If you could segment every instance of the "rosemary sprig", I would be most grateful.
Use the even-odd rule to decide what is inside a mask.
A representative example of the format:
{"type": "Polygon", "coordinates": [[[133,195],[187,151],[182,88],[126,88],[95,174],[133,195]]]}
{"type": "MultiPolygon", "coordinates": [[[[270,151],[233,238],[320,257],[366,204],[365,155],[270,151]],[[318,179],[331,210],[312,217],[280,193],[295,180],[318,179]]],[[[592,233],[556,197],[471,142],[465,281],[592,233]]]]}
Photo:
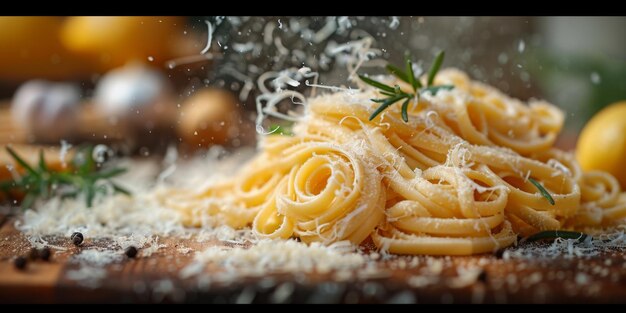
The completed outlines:
{"type": "Polygon", "coordinates": [[[532,178],[529,178],[529,180],[540,192],[544,198],[546,198],[551,205],[555,205],[555,201],[553,198],[541,184],[532,178]]]}
{"type": "Polygon", "coordinates": [[[580,232],[569,231],[559,230],[551,230],[549,231],[542,231],[532,235],[524,239],[525,242],[532,242],[545,239],[554,239],[558,238],[569,239],[576,239],[580,242],[582,242],[590,235],[580,232]]]}
{"type": "Polygon", "coordinates": [[[370,122],[383,111],[395,103],[404,99],[401,109],[401,115],[404,122],[408,122],[408,105],[411,99],[415,99],[419,102],[419,95],[429,91],[432,95],[436,95],[439,90],[450,90],[455,87],[452,85],[447,85],[433,86],[434,79],[442,64],[445,56],[445,54],[442,50],[436,57],[429,71],[427,79],[427,87],[423,86],[418,77],[415,76],[412,65],[411,59],[409,53],[405,54],[405,71],[391,64],[386,65],[387,71],[399,79],[408,83],[413,88],[413,93],[408,93],[401,90],[398,85],[390,86],[359,74],[359,78],[368,84],[380,90],[383,95],[388,96],[385,98],[375,99],[371,99],[373,102],[382,103],[369,117],[370,122]]]}
{"type": "Polygon", "coordinates": [[[433,63],[429,72],[428,77],[427,86],[429,87],[433,85],[434,79],[442,64],[445,56],[445,52],[441,51],[436,57],[435,61],[433,63]]]}
{"type": "Polygon", "coordinates": [[[422,93],[429,92],[433,95],[435,95],[437,94],[439,90],[450,90],[454,88],[454,86],[450,85],[442,85],[438,86],[434,86],[423,88],[421,91],[422,93]]]}
{"type": "Polygon", "coordinates": [[[39,161],[36,167],[30,165],[11,148],[7,146],[6,150],[19,165],[24,168],[26,172],[18,178],[14,180],[0,182],[0,190],[5,192],[16,191],[24,193],[24,197],[21,205],[23,209],[30,208],[38,198],[48,198],[52,196],[59,196],[63,198],[74,198],[81,194],[85,195],[87,207],[91,207],[95,196],[99,193],[107,193],[106,184],[110,185],[114,192],[130,195],[129,191],[111,181],[112,178],[127,171],[123,168],[113,168],[101,171],[93,158],[93,147],[89,146],[83,147],[77,151],[72,161],[73,170],[68,172],[56,172],[49,169],[46,164],[42,149],[39,154],[39,161]],[[99,183],[104,180],[105,184],[99,183]]]}

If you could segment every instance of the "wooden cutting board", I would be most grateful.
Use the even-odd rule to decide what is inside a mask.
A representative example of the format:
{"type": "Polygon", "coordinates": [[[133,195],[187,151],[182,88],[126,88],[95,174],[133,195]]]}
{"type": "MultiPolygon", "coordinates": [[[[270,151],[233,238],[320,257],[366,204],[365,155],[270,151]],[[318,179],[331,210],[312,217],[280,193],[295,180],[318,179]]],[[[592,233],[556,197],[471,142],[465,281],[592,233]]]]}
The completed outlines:
{"type": "MultiPolygon", "coordinates": [[[[4,218],[0,230],[0,302],[72,303],[91,302],[167,302],[252,303],[283,302],[306,303],[383,303],[387,302],[432,303],[555,303],[568,302],[583,303],[626,302],[626,253],[616,251],[589,258],[558,258],[550,260],[505,260],[497,255],[486,255],[466,257],[419,257],[419,265],[412,268],[404,266],[414,257],[402,256],[386,261],[379,261],[380,274],[364,278],[353,278],[338,283],[331,274],[299,273],[276,273],[261,277],[241,279],[226,285],[212,285],[208,288],[200,288],[191,280],[181,279],[177,272],[193,259],[193,253],[180,253],[178,247],[185,246],[197,251],[216,245],[228,246],[228,243],[216,241],[198,243],[191,239],[166,238],[160,241],[167,246],[149,257],[125,260],[121,263],[106,267],[106,276],[101,286],[94,288],[83,286],[67,278],[68,271],[76,270],[79,265],[68,262],[69,256],[94,245],[87,240],[81,248],[71,245],[68,238],[58,238],[55,243],[68,248],[67,252],[55,252],[51,262],[30,262],[26,271],[17,270],[13,264],[13,258],[28,253],[30,245],[21,233],[13,227],[14,220],[4,218]],[[459,284],[457,267],[478,266],[485,272],[469,283],[459,284]],[[434,263],[441,265],[433,272],[434,263]]],[[[208,268],[209,276],[220,269],[208,268]]]]}

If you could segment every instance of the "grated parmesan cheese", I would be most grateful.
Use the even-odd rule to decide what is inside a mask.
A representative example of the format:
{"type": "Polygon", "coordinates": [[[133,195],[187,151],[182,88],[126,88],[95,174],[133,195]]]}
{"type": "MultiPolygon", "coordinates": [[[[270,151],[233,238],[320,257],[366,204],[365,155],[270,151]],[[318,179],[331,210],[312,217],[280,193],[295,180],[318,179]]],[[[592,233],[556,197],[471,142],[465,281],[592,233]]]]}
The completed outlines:
{"type": "Polygon", "coordinates": [[[534,243],[507,249],[503,255],[503,259],[554,259],[558,257],[563,257],[567,259],[578,258],[589,258],[614,249],[626,249],[626,237],[622,228],[610,231],[594,234],[588,231],[589,236],[581,243],[576,239],[569,239],[557,238],[553,243],[549,244],[534,243]]]}
{"type": "Polygon", "coordinates": [[[83,266],[76,270],[68,270],[66,276],[68,279],[76,281],[80,285],[89,288],[96,288],[100,286],[102,281],[106,276],[106,271],[102,268],[90,266],[83,266]]]}
{"type": "Polygon", "coordinates": [[[359,253],[343,253],[343,247],[338,249],[332,246],[324,246],[320,244],[314,243],[309,246],[294,240],[261,240],[248,249],[237,247],[233,248],[211,247],[202,252],[196,254],[194,261],[180,272],[181,278],[188,278],[200,274],[207,265],[212,264],[220,266],[226,273],[225,277],[232,279],[237,277],[256,276],[262,276],[269,273],[284,272],[311,272],[326,273],[336,270],[355,270],[363,267],[367,262],[366,256],[359,253]]]}

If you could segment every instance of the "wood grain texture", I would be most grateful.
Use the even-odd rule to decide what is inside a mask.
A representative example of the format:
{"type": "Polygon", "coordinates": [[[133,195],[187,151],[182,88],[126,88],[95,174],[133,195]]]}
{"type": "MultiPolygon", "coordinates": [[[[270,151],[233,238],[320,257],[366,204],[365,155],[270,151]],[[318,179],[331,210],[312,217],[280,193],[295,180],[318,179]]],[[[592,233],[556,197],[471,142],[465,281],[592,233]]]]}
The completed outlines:
{"type": "MultiPolygon", "coordinates": [[[[86,141],[108,143],[113,143],[126,139],[132,131],[129,125],[116,122],[106,117],[103,113],[99,112],[95,105],[87,100],[79,104],[77,117],[75,121],[76,125],[75,131],[70,138],[66,138],[71,142],[77,142],[86,141]]],[[[33,144],[36,140],[23,125],[20,125],[15,122],[11,114],[10,100],[0,101],[0,145],[13,144],[33,144]]],[[[54,142],[49,142],[49,144],[60,144],[56,141],[54,142]]]]}
{"type": "MultiPolygon", "coordinates": [[[[243,278],[229,284],[212,284],[207,287],[200,286],[196,280],[179,278],[178,273],[193,257],[193,251],[201,251],[211,245],[229,245],[215,240],[201,243],[187,239],[166,238],[160,242],[167,246],[149,257],[132,259],[106,266],[106,277],[96,289],[68,278],[68,272],[78,269],[79,265],[68,261],[70,257],[81,250],[100,245],[87,239],[81,248],[72,246],[67,238],[57,238],[53,243],[66,247],[68,251],[56,251],[50,263],[39,261],[29,263],[26,271],[19,271],[13,265],[13,259],[28,252],[30,245],[23,235],[13,227],[13,220],[8,220],[0,230],[0,302],[72,303],[101,302],[121,303],[128,302],[148,303],[153,302],[252,303],[284,302],[309,303],[368,303],[401,302],[432,303],[583,303],[626,302],[626,280],[625,253],[615,251],[591,258],[560,258],[552,260],[504,260],[495,255],[463,257],[419,257],[419,265],[413,268],[406,266],[413,258],[403,256],[380,262],[379,274],[365,278],[354,277],[339,282],[333,274],[299,273],[277,273],[259,277],[243,278]],[[484,272],[479,278],[466,284],[459,284],[458,267],[479,266],[484,272]],[[182,246],[192,248],[192,252],[184,254],[177,249],[182,246]],[[433,272],[432,263],[438,263],[443,266],[433,272]],[[580,282],[579,273],[585,273],[586,281],[580,282]]],[[[221,269],[209,266],[206,270],[210,276],[221,269]]]]}

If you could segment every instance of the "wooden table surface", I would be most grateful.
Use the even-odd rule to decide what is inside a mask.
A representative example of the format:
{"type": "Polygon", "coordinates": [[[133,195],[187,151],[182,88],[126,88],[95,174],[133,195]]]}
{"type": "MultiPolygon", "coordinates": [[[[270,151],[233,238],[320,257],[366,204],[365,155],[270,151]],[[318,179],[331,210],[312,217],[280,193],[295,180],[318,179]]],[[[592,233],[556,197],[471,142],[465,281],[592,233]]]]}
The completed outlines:
{"type": "Polygon", "coordinates": [[[59,238],[53,243],[68,248],[65,252],[55,252],[50,262],[30,262],[24,272],[15,268],[13,261],[16,256],[28,254],[30,245],[24,236],[14,228],[13,218],[0,218],[0,302],[58,303],[105,302],[109,303],[140,302],[264,303],[269,302],[324,303],[383,303],[387,302],[432,303],[571,303],[626,302],[626,253],[615,251],[588,258],[560,258],[549,260],[527,260],[503,259],[500,254],[465,257],[419,257],[419,265],[412,268],[401,266],[410,262],[413,257],[403,256],[379,262],[381,275],[368,278],[352,278],[338,283],[331,274],[299,273],[271,273],[263,277],[244,278],[225,285],[213,284],[208,288],[201,288],[191,279],[181,279],[177,273],[192,260],[194,253],[181,253],[178,247],[185,246],[199,252],[212,245],[229,245],[218,241],[198,242],[189,239],[167,238],[161,240],[166,246],[149,257],[130,259],[106,267],[106,277],[97,288],[86,287],[67,277],[68,272],[77,269],[79,265],[68,261],[70,256],[97,244],[86,240],[81,247],[72,246],[67,238],[59,238]],[[464,266],[480,267],[483,273],[468,283],[459,283],[457,268],[464,266]],[[434,262],[442,265],[435,272],[428,266],[434,262]]]}
{"type": "MultiPolygon", "coordinates": [[[[243,278],[228,284],[213,284],[208,288],[200,288],[195,279],[181,279],[178,274],[180,270],[192,261],[194,253],[181,253],[178,247],[188,247],[198,252],[212,246],[226,246],[230,244],[214,240],[200,243],[191,239],[163,238],[159,241],[166,246],[149,257],[130,259],[106,266],[106,278],[94,289],[69,278],[67,274],[78,269],[81,265],[70,261],[71,256],[98,244],[88,240],[80,247],[73,246],[67,238],[57,238],[53,244],[65,247],[66,251],[55,251],[50,262],[29,262],[26,270],[17,270],[14,265],[15,257],[27,254],[31,247],[30,243],[14,226],[15,218],[0,214],[0,303],[18,302],[39,303],[127,302],[152,303],[156,302],[253,303],[291,302],[300,303],[383,303],[387,302],[432,303],[560,303],[564,302],[587,303],[626,302],[626,252],[610,251],[590,258],[565,258],[535,260],[503,259],[501,254],[460,257],[418,257],[418,266],[406,267],[416,257],[402,256],[378,262],[380,274],[370,278],[356,277],[340,281],[335,280],[332,274],[304,273],[275,273],[260,277],[243,278]],[[482,274],[468,282],[461,282],[457,269],[466,267],[479,268],[482,274]],[[441,266],[433,272],[432,263],[441,266]]],[[[0,105],[0,142],[23,142],[25,135],[9,123],[8,107],[0,105]]],[[[209,274],[220,269],[208,268],[209,274]]]]}

